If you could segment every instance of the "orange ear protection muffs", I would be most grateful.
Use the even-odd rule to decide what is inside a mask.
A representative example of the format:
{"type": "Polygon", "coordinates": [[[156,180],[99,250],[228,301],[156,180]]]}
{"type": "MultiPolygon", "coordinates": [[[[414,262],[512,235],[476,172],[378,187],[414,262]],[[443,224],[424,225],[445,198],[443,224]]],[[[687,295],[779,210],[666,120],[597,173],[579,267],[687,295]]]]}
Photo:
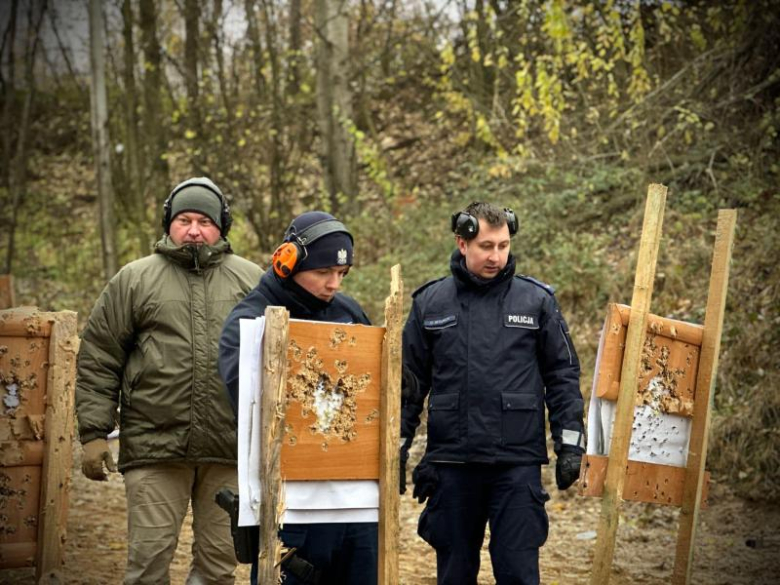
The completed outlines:
{"type": "Polygon", "coordinates": [[[327,235],[338,232],[346,233],[352,240],[352,236],[343,223],[334,219],[324,219],[305,228],[299,233],[295,233],[295,227],[291,225],[286,232],[283,243],[277,248],[272,257],[272,266],[275,273],[281,278],[287,278],[292,275],[308,255],[307,246],[327,235]]]}

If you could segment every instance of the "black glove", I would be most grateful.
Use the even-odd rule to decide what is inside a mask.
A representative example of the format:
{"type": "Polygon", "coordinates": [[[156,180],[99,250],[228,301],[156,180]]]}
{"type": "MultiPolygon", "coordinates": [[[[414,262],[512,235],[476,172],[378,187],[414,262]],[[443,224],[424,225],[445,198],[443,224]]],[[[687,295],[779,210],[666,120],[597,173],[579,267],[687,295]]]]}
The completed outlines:
{"type": "Polygon", "coordinates": [[[414,484],[413,497],[417,499],[420,504],[433,495],[438,484],[438,473],[435,464],[429,462],[424,458],[414,470],[412,476],[414,484]]]}
{"type": "Polygon", "coordinates": [[[419,393],[419,384],[416,377],[405,364],[402,368],[402,405],[406,404],[411,400],[415,400],[419,393]]]}
{"type": "Polygon", "coordinates": [[[399,493],[403,495],[406,493],[406,467],[409,456],[409,452],[413,439],[409,438],[403,439],[402,437],[403,442],[400,448],[400,456],[399,493]]]}
{"type": "Polygon", "coordinates": [[[556,483],[559,490],[566,490],[579,478],[583,449],[575,447],[562,447],[557,456],[556,469],[556,483]]]}

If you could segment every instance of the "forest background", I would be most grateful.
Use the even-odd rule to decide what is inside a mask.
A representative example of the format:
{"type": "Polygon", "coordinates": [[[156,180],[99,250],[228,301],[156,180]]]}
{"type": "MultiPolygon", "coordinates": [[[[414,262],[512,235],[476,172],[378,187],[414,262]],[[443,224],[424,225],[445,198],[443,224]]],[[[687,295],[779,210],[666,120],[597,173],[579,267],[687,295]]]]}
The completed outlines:
{"type": "Polygon", "coordinates": [[[1,5],[0,272],[14,275],[17,304],[78,311],[82,327],[106,280],[122,265],[150,252],[160,234],[161,204],[174,184],[193,175],[208,175],[227,193],[236,222],[229,238],[236,252],[265,266],[292,215],[310,208],[326,209],[342,218],[356,236],[356,262],[344,286],[380,324],[392,264],[401,262],[407,294],[429,279],[446,275],[452,243],[449,214],[478,199],[515,209],[521,230],[512,245],[519,271],[554,285],[583,364],[583,394],[589,396],[597,344],[608,301],[629,303],[647,185],[657,181],[670,187],[651,312],[700,324],[703,320],[717,209],[739,209],[708,461],[714,479],[743,497],[777,503],[780,499],[780,327],[778,262],[780,85],[780,1],[545,0],[289,0],[113,0],[98,3],[90,31],[88,0],[11,0],[1,5]],[[106,124],[93,124],[101,105],[90,76],[103,59],[106,124]]]}

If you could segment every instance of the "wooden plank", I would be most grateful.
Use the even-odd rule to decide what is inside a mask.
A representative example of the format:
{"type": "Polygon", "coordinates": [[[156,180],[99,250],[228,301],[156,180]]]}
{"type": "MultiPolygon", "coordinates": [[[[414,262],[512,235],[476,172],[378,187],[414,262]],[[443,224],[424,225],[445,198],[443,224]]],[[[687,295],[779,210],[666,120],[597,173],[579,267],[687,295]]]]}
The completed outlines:
{"type": "Polygon", "coordinates": [[[36,543],[39,520],[41,472],[41,466],[17,466],[0,468],[0,514],[2,518],[0,522],[0,544],[7,545],[22,544],[28,542],[36,543]]]}
{"type": "Polygon", "coordinates": [[[15,305],[14,288],[12,275],[6,274],[0,274],[0,310],[3,310],[13,308],[15,305]]]}
{"type": "Polygon", "coordinates": [[[261,414],[261,439],[262,449],[261,462],[260,547],[258,575],[258,583],[271,584],[278,583],[280,578],[281,543],[278,538],[278,530],[283,508],[283,501],[281,471],[281,453],[285,419],[285,395],[287,371],[287,355],[289,324],[289,314],[284,307],[267,307],[265,311],[265,331],[263,340],[261,414]]]}
{"type": "Polygon", "coordinates": [[[651,184],[648,189],[643,226],[638,254],[634,288],[631,304],[632,310],[626,338],[625,356],[621,373],[621,383],[614,424],[607,473],[594,553],[594,563],[591,579],[592,585],[604,585],[609,583],[620,511],[633,418],[635,396],[649,309],[651,300],[667,190],[662,184],[651,184]]]}
{"type": "Polygon", "coordinates": [[[704,477],[711,415],[728,286],[731,257],[737,216],[736,210],[720,210],[719,212],[706,311],[699,372],[696,385],[696,398],[691,428],[683,500],[680,514],[675,563],[672,582],[676,584],[689,583],[693,564],[693,554],[701,495],[704,488],[704,477]]]}
{"type": "Polygon", "coordinates": [[[402,348],[403,285],[400,265],[394,265],[391,270],[390,294],[385,303],[385,321],[386,333],[384,339],[382,355],[382,385],[380,415],[381,426],[380,447],[380,497],[379,528],[379,585],[396,585],[399,581],[400,496],[399,492],[400,470],[399,466],[400,432],[402,348]]]}
{"type": "Polygon", "coordinates": [[[0,569],[9,569],[30,567],[34,566],[37,549],[37,544],[33,541],[28,542],[0,543],[0,569]]]}
{"type": "Polygon", "coordinates": [[[36,582],[63,583],[61,572],[65,544],[72,461],[72,449],[74,438],[74,406],[76,371],[76,363],[79,341],[77,334],[77,313],[68,311],[49,314],[53,322],[49,346],[45,425],[45,451],[42,472],[41,510],[39,515],[36,569],[36,582]]]}
{"type": "Polygon", "coordinates": [[[42,337],[49,338],[51,331],[51,323],[49,319],[50,313],[39,312],[35,307],[21,307],[7,310],[0,310],[0,336],[17,337],[42,337]]]}
{"type": "Polygon", "coordinates": [[[282,474],[286,480],[379,479],[380,391],[382,344],[385,328],[291,320],[289,325],[287,399],[284,439],[282,449],[282,474]]]}
{"type": "MultiPolygon", "coordinates": [[[[665,505],[680,506],[682,502],[685,468],[628,460],[626,468],[626,478],[622,496],[623,500],[635,501],[665,505]]],[[[584,455],[579,484],[579,494],[584,496],[601,497],[608,466],[608,457],[596,455],[584,455]]],[[[707,508],[709,474],[707,474],[702,495],[702,507],[707,508]]]]}
{"type": "Polygon", "coordinates": [[[33,466],[38,466],[42,465],[44,457],[44,442],[41,440],[10,440],[0,442],[0,467],[33,466]]]}
{"type": "MultiPolygon", "coordinates": [[[[701,347],[703,336],[703,326],[696,324],[669,318],[661,317],[657,315],[649,314],[647,324],[647,331],[664,335],[670,338],[701,347]]],[[[631,307],[623,304],[616,305],[623,326],[629,326],[631,307]]]]}

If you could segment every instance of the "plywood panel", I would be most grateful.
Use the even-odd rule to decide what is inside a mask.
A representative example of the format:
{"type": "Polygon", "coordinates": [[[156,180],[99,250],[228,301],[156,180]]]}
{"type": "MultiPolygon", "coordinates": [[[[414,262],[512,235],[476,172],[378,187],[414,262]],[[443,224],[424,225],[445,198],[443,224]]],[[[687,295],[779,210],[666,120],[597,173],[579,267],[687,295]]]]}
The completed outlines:
{"type": "Polygon", "coordinates": [[[379,416],[382,343],[385,328],[291,320],[289,336],[286,423],[281,459],[283,478],[290,480],[359,479],[379,479],[379,416]]]}
{"type": "MultiPolygon", "coordinates": [[[[641,367],[639,372],[636,405],[650,404],[662,412],[692,417],[696,381],[702,336],[702,326],[652,315],[648,315],[647,334],[644,341],[641,367]]],[[[596,389],[597,396],[609,400],[617,400],[625,342],[625,338],[630,316],[630,306],[610,304],[604,330],[602,358],[597,372],[596,389]]]]}
{"type": "Polygon", "coordinates": [[[34,553],[37,536],[39,517],[41,466],[0,467],[0,547],[3,547],[1,566],[8,568],[30,566],[34,563],[27,558],[27,553],[19,552],[31,546],[34,553]]]}
{"type": "Polygon", "coordinates": [[[34,307],[21,307],[8,310],[0,310],[0,336],[31,337],[50,337],[51,323],[49,319],[49,314],[40,312],[34,307]]]}
{"type": "Polygon", "coordinates": [[[0,568],[7,568],[9,569],[30,567],[34,566],[37,550],[37,546],[35,542],[10,543],[0,543],[0,568]]]}
{"type": "MultiPolygon", "coordinates": [[[[647,463],[628,460],[623,493],[623,500],[678,506],[682,503],[685,468],[647,463]]],[[[584,455],[582,465],[579,486],[579,495],[601,497],[608,466],[608,457],[595,455],[584,455]]],[[[707,506],[709,474],[707,471],[702,496],[702,507],[707,506]]]]}

